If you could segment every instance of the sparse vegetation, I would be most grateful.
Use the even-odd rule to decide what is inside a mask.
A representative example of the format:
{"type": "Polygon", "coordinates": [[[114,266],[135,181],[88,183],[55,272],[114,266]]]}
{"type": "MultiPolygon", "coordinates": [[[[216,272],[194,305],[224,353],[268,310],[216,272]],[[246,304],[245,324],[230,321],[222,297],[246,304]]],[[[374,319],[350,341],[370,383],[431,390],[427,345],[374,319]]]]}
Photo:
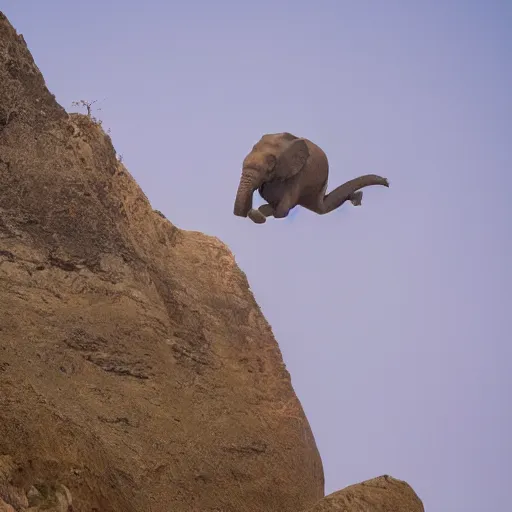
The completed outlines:
{"type": "MultiPolygon", "coordinates": [[[[87,113],[87,117],[95,124],[102,127],[103,121],[95,116],[93,116],[93,105],[99,100],[89,101],[85,100],[80,100],[72,102],[72,106],[76,107],[85,108],[87,113]]],[[[108,128],[105,132],[110,135],[112,129],[108,128]]],[[[97,107],[96,110],[98,112],[102,110],[100,107],[97,107]]]]}
{"type": "MultiPolygon", "coordinates": [[[[93,105],[99,101],[97,100],[90,101],[82,99],[77,101],[73,101],[72,104],[73,107],[85,108],[87,117],[91,120],[94,124],[103,128],[103,121],[95,116],[93,114],[93,105]]],[[[116,152],[116,157],[119,163],[123,163],[123,155],[116,152]]],[[[111,128],[107,128],[104,132],[110,136],[111,132],[111,128]]],[[[95,109],[97,113],[102,110],[100,106],[95,109]]]]}
{"type": "MultiPolygon", "coordinates": [[[[83,100],[74,101],[72,102],[72,106],[76,107],[85,108],[87,112],[87,115],[90,120],[96,124],[100,126],[102,125],[102,120],[99,119],[92,115],[93,105],[99,100],[89,101],[85,100],[81,99],[83,100]]],[[[96,111],[101,111],[101,108],[96,108],[96,111]]]]}

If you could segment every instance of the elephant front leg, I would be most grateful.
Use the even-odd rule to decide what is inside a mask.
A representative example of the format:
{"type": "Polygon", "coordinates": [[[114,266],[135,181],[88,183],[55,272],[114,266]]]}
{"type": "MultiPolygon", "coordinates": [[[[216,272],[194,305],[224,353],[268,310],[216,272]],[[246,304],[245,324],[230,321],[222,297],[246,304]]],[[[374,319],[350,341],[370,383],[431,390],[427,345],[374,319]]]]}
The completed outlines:
{"type": "Polygon", "coordinates": [[[265,204],[256,209],[252,209],[248,212],[248,216],[253,222],[258,224],[262,224],[266,222],[266,218],[274,214],[274,210],[270,204],[265,204]]]}
{"type": "Polygon", "coordinates": [[[293,196],[291,193],[285,196],[279,203],[276,207],[274,213],[274,218],[283,218],[287,217],[290,211],[297,205],[297,201],[294,194],[293,196]]]}

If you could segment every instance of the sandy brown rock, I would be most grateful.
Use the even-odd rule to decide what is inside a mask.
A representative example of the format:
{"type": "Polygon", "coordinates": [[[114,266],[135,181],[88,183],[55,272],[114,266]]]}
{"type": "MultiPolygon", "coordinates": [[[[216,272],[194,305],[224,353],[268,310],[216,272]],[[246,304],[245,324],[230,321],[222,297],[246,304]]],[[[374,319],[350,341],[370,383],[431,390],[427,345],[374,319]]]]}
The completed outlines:
{"type": "Polygon", "coordinates": [[[48,485],[41,482],[39,485],[31,487],[27,493],[29,505],[25,512],[72,512],[73,510],[71,493],[63,484],[56,484],[48,485]]]}
{"type": "MultiPolygon", "coordinates": [[[[323,470],[312,432],[294,392],[275,339],[229,249],[214,237],[180,230],[156,212],[123,165],[118,162],[110,138],[88,116],[67,114],[52,97],[23,40],[0,12],[0,455],[16,460],[15,478],[3,492],[21,492],[19,499],[36,502],[45,491],[56,508],[72,497],[74,511],[167,512],[296,511],[312,505],[323,496],[323,470]]],[[[21,510],[27,503],[13,505],[21,510]]]]}
{"type": "Polygon", "coordinates": [[[423,504],[412,488],[405,482],[385,475],[356,484],[331,494],[322,499],[314,506],[304,512],[424,512],[423,504]]]}
{"type": "Polygon", "coordinates": [[[2,506],[8,510],[10,506],[14,509],[24,509],[29,506],[29,502],[24,490],[23,487],[24,480],[23,475],[19,474],[19,468],[12,456],[6,455],[0,455],[0,511],[2,510],[2,506]]]}
{"type": "Polygon", "coordinates": [[[10,505],[0,498],[0,512],[16,512],[16,510],[10,505]]]}

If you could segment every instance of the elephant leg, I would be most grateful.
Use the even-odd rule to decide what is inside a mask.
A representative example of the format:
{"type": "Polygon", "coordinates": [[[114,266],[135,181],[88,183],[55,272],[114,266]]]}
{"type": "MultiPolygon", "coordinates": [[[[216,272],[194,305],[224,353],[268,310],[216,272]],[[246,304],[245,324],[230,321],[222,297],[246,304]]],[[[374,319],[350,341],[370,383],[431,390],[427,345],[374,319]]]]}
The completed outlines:
{"type": "Polygon", "coordinates": [[[359,206],[362,204],[363,192],[359,191],[353,193],[345,197],[338,197],[330,195],[337,190],[335,190],[323,199],[323,213],[327,213],[336,209],[345,203],[347,200],[351,202],[353,206],[359,206]]]}
{"type": "Polygon", "coordinates": [[[363,194],[363,192],[362,191],[358,191],[351,194],[350,194],[348,198],[353,205],[354,206],[360,206],[362,202],[363,194]]]}
{"type": "Polygon", "coordinates": [[[266,217],[272,216],[274,213],[274,208],[269,204],[263,204],[257,209],[266,217]]]}
{"type": "Polygon", "coordinates": [[[389,183],[387,179],[376,175],[364,175],[347,182],[341,185],[322,198],[320,196],[317,206],[318,214],[326,214],[336,209],[348,200],[355,206],[361,205],[363,193],[360,189],[368,186],[379,185],[389,187],[389,183]]]}
{"type": "Polygon", "coordinates": [[[290,211],[295,205],[290,201],[282,200],[277,206],[275,209],[274,213],[274,217],[277,218],[283,218],[287,217],[290,211]]]}
{"type": "Polygon", "coordinates": [[[354,206],[358,206],[361,204],[362,196],[362,192],[355,192],[348,194],[346,193],[344,185],[342,185],[331,191],[329,194],[324,196],[318,209],[320,214],[325,214],[330,212],[338,208],[344,204],[348,200],[350,200],[354,206]]]}
{"type": "Polygon", "coordinates": [[[297,181],[294,185],[287,190],[277,205],[274,210],[274,218],[283,218],[287,217],[289,213],[298,203],[300,195],[299,183],[297,181]]]}
{"type": "Polygon", "coordinates": [[[270,204],[265,204],[260,206],[257,210],[252,209],[248,212],[248,216],[254,223],[261,224],[266,222],[266,218],[274,214],[274,210],[270,204]]]}

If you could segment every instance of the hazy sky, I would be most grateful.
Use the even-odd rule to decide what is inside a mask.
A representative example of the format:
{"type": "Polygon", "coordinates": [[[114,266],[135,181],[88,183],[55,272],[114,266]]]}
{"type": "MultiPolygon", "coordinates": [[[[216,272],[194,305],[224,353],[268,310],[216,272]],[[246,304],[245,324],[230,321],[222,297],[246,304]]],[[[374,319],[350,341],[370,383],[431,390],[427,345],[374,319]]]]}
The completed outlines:
{"type": "Polygon", "coordinates": [[[512,2],[487,0],[385,1],[368,0],[146,1],[3,0],[2,9],[25,38],[56,99],[69,110],[74,99],[100,100],[105,128],[110,128],[115,147],[153,204],[177,226],[218,236],[232,248],[279,342],[296,391],[306,411],[322,455],[326,476],[326,493],[384,473],[410,482],[430,512],[477,512],[509,510],[512,469],[512,199],[512,2]],[[231,213],[243,158],[263,133],[285,131],[312,139],[324,148],[331,162],[330,189],[359,174],[376,173],[388,177],[392,188],[365,188],[362,208],[347,206],[324,217],[299,209],[288,218],[256,225],[231,213]]]}

